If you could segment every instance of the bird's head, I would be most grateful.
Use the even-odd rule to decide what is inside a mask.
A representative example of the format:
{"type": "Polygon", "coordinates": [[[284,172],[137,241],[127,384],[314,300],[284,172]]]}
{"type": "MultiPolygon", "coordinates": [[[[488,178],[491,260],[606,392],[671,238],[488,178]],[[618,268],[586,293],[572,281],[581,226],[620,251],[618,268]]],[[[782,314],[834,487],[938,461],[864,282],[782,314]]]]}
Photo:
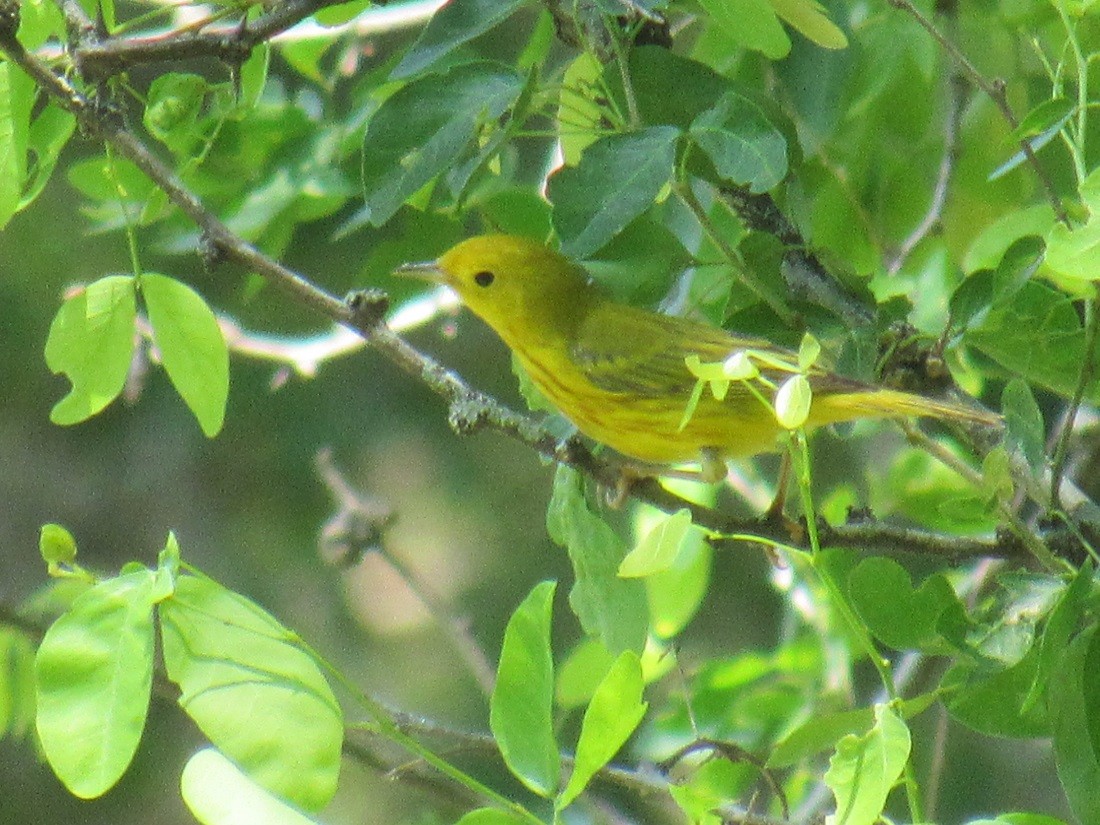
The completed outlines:
{"type": "Polygon", "coordinates": [[[420,278],[445,285],[453,289],[465,305],[492,327],[510,344],[515,345],[515,335],[528,341],[550,334],[568,334],[593,292],[584,270],[560,254],[531,239],[507,235],[483,235],[462,241],[433,262],[403,264],[394,274],[420,278]]]}

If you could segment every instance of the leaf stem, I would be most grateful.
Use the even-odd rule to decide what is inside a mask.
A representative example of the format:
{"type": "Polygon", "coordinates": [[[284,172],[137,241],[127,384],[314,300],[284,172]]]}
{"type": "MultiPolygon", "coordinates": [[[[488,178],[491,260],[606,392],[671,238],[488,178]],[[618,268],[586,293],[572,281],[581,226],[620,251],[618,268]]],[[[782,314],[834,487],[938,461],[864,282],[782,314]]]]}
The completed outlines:
{"type": "MultiPolygon", "coordinates": [[[[811,551],[811,565],[825,588],[831,604],[851,631],[858,644],[870,659],[878,674],[889,699],[896,702],[899,698],[893,678],[889,661],[880,654],[866,627],[848,603],[841,587],[823,561],[817,526],[817,519],[812,494],[812,477],[808,443],[804,430],[799,429],[790,432],[789,448],[799,490],[811,551]]],[[[912,764],[911,752],[902,771],[911,821],[924,822],[920,790],[912,764]]]]}

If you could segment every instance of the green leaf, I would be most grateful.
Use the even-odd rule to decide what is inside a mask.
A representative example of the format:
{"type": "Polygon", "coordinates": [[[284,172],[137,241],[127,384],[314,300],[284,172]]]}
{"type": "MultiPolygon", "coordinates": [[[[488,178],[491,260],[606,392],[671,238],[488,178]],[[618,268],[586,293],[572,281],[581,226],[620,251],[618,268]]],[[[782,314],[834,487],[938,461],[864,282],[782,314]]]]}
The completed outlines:
{"type": "Polygon", "coordinates": [[[1100,635],[1094,625],[1078,635],[1068,646],[1050,680],[1047,691],[1047,707],[1050,715],[1057,772],[1071,808],[1079,821],[1088,823],[1100,821],[1100,635]]]}
{"type": "Polygon", "coordinates": [[[297,644],[297,637],[256,604],[203,576],[179,576],[173,595],[159,606],[164,660],[168,675],[181,689],[180,705],[219,750],[266,790],[308,811],[320,810],[334,795],[339,772],[343,729],[342,712],[315,661],[297,644]]]}
{"type": "Polygon", "coordinates": [[[812,390],[808,378],[800,373],[792,376],[783,382],[775,393],[774,406],[776,418],[779,424],[786,429],[791,430],[796,429],[804,425],[810,414],[812,402],[812,390]]]}
{"type": "Polygon", "coordinates": [[[569,596],[570,605],[586,633],[600,639],[612,654],[617,655],[627,649],[640,653],[644,647],[648,629],[648,614],[644,585],[639,581],[620,578],[617,573],[625,552],[621,541],[606,523],[588,508],[584,498],[582,480],[578,473],[563,465],[558,467],[547,515],[547,528],[552,540],[567,549],[574,572],[575,582],[569,596]]]}
{"type": "Polygon", "coordinates": [[[562,168],[548,180],[548,196],[554,206],[552,218],[555,229],[562,240],[562,252],[569,256],[584,257],[600,249],[635,218],[651,206],[659,193],[671,179],[679,130],[669,126],[654,126],[635,133],[611,135],[592,143],[584,152],[578,166],[562,168]]]}
{"type": "Polygon", "coordinates": [[[848,40],[842,30],[828,18],[822,5],[814,0],[769,0],[778,15],[786,22],[812,42],[824,48],[833,49],[842,49],[848,45],[848,40]]]}
{"type": "Polygon", "coordinates": [[[130,368],[134,345],[136,311],[133,278],[128,276],[109,276],[91,284],[64,302],[53,320],[45,348],[46,363],[53,373],[65,373],[72,384],[69,394],[55,405],[49,417],[53,423],[63,425],[78,423],[101,411],[121,392],[130,368]]]}
{"type": "Polygon", "coordinates": [[[500,24],[526,3],[526,0],[451,0],[436,11],[403,58],[390,75],[391,79],[403,79],[420,74],[444,56],[460,46],[500,24]]]}
{"type": "Polygon", "coordinates": [[[722,96],[716,104],[696,117],[690,128],[690,136],[710,159],[719,175],[734,183],[748,185],[751,191],[760,193],[776,186],[786,177],[788,169],[786,139],[754,101],[734,89],[722,96]]]}
{"type": "MultiPolygon", "coordinates": [[[[1074,113],[1074,105],[1070,103],[1067,111],[1066,104],[1070,102],[1053,99],[1045,102],[1031,112],[1011,133],[1009,143],[1016,145],[1025,140],[1032,152],[1036,153],[1057,137],[1074,113]]],[[[1022,148],[988,175],[988,181],[995,181],[1026,162],[1027,155],[1022,148]]]]}
{"type": "Polygon", "coordinates": [[[27,154],[32,104],[34,99],[34,85],[30,78],[12,63],[0,60],[0,230],[4,227],[19,207],[27,170],[27,154]]]}
{"type": "Polygon", "coordinates": [[[678,777],[676,782],[670,784],[668,790],[673,799],[686,815],[691,825],[724,825],[723,819],[716,814],[719,809],[731,803],[735,804],[749,794],[759,778],[758,770],[746,762],[736,764],[721,758],[712,758],[692,767],[683,778],[678,777]]]}
{"type": "Polygon", "coordinates": [[[665,518],[651,528],[644,538],[627,555],[619,566],[618,573],[619,577],[643,577],[669,569],[675,562],[692,524],[690,510],[682,508],[675,513],[665,518]]]}
{"type": "Polygon", "coordinates": [[[699,4],[711,20],[732,43],[762,52],[767,57],[774,60],[784,57],[790,50],[791,44],[769,0],[699,0],[699,4]]]}
{"type": "Polygon", "coordinates": [[[48,565],[70,564],[75,560],[77,553],[77,546],[74,538],[70,532],[61,525],[49,523],[41,526],[39,543],[40,555],[48,565]]]}
{"type": "Polygon", "coordinates": [[[1076,104],[1070,98],[1056,97],[1041,102],[1025,115],[1007,139],[1014,143],[1037,136],[1056,126],[1060,129],[1076,111],[1076,104]]]}
{"type": "Polygon", "coordinates": [[[249,57],[241,65],[239,73],[239,93],[235,108],[239,111],[244,112],[256,106],[259,102],[267,81],[270,64],[271,46],[269,42],[264,42],[254,46],[249,57]]]}
{"type": "Polygon", "coordinates": [[[202,825],[309,825],[314,821],[281,800],[276,798],[254,782],[228,759],[214,748],[207,747],[194,754],[184,767],[181,778],[181,795],[189,810],[202,825]]]}
{"type": "MultiPolygon", "coordinates": [[[[993,306],[981,323],[968,329],[963,337],[965,341],[997,362],[1010,372],[1030,382],[1066,396],[1072,395],[1077,381],[1084,350],[1084,336],[1077,310],[1069,297],[1035,281],[1030,281],[1006,304],[993,306]]],[[[1095,390],[1090,386],[1090,399],[1095,390]]]]}
{"type": "Polygon", "coordinates": [[[554,804],[561,810],[574,801],[598,770],[610,761],[631,735],[644,716],[648,705],[642,698],[644,686],[640,662],[637,655],[631,651],[624,651],[615,662],[597,689],[585,713],[577,747],[573,771],[566,786],[554,804]]]}
{"type": "Polygon", "coordinates": [[[997,267],[1006,251],[1021,238],[1030,237],[1043,238],[1055,222],[1054,211],[1048,202],[1007,212],[983,230],[972,242],[963,259],[963,270],[968,274],[983,269],[991,269],[997,267]]]}
{"type": "Polygon", "coordinates": [[[223,424],[229,385],[229,361],[228,348],[216,317],[202,297],[187,285],[164,275],[146,273],[141,276],[141,291],[147,310],[155,344],[160,354],[161,361],[173,384],[196,417],[205,434],[211,438],[219,432],[223,424]]]}
{"type": "Polygon", "coordinates": [[[1061,222],[1055,223],[1046,234],[1046,254],[1044,260],[1045,272],[1060,286],[1075,294],[1088,295],[1094,283],[1100,276],[1100,214],[1092,213],[1084,225],[1069,228],[1061,222]]]}
{"type": "Polygon", "coordinates": [[[941,653],[943,644],[937,631],[937,622],[947,609],[964,610],[948,580],[941,574],[932,574],[915,590],[909,574],[900,564],[889,558],[872,557],[863,560],[849,575],[848,583],[852,603],[872,634],[886,645],[897,650],[923,649],[941,653]]]}
{"type": "Polygon", "coordinates": [[[373,5],[373,0],[350,0],[350,2],[341,2],[334,5],[323,6],[315,11],[313,17],[320,26],[327,27],[337,27],[353,20],[366,9],[373,5]]]}
{"type": "Polygon", "coordinates": [[[196,127],[209,86],[204,78],[196,74],[170,72],[159,76],[150,85],[142,122],[153,136],[178,153],[186,152],[197,136],[196,127]]]}
{"type": "Polygon", "coordinates": [[[65,20],[59,8],[54,4],[45,0],[25,0],[19,4],[20,15],[18,37],[22,45],[29,51],[36,51],[52,37],[61,40],[67,35],[65,20]]]}
{"type": "Polygon", "coordinates": [[[35,723],[35,651],[26,635],[19,630],[0,626],[0,739],[8,735],[18,738],[25,736],[35,723]]]}
{"type": "Polygon", "coordinates": [[[1008,667],[998,667],[987,662],[977,664],[962,662],[955,664],[942,678],[941,687],[951,692],[945,704],[951,716],[971,728],[987,735],[1018,738],[1039,737],[1049,735],[1050,730],[1045,707],[1027,702],[1037,677],[1038,653],[1033,647],[1021,660],[1008,667]]]}
{"type": "Polygon", "coordinates": [[[60,780],[75,795],[84,799],[100,796],[116,784],[132,760],[144,728],[152,681],[154,650],[153,614],[155,577],[152,571],[144,569],[101,582],[82,594],[47,631],[36,657],[37,703],[37,730],[47,759],[60,780]]]}
{"type": "Polygon", "coordinates": [[[1045,459],[1045,427],[1041,411],[1029,387],[1025,381],[1015,378],[1006,385],[1002,395],[1002,411],[1005,421],[1005,438],[1006,444],[1017,449],[1031,467],[1038,469],[1042,467],[1045,459]]]}
{"type": "Polygon", "coordinates": [[[547,581],[536,585],[512,615],[506,629],[496,681],[490,702],[490,727],[508,767],[530,790],[549,798],[556,792],[560,777],[560,757],[554,733],[553,712],[554,681],[550,634],[555,583],[547,581]]]}
{"type": "Polygon", "coordinates": [[[1090,558],[1081,566],[1050,611],[1038,643],[1038,657],[1032,689],[1022,703],[1022,712],[1029,712],[1034,704],[1044,698],[1052,673],[1059,665],[1066,649],[1081,625],[1083,616],[1088,606],[1096,567],[1090,558]]]}
{"type": "MultiPolygon", "coordinates": [[[[574,166],[578,164],[584,150],[599,138],[600,125],[605,115],[600,100],[601,76],[604,67],[595,53],[586,51],[576,56],[566,67],[562,78],[557,107],[557,116],[562,124],[569,124],[570,128],[560,130],[559,137],[564,161],[567,166],[574,166]]],[[[632,65],[635,50],[631,50],[630,57],[632,65]]]]}
{"type": "MultiPolygon", "coordinates": [[[[861,736],[873,726],[875,720],[873,707],[865,707],[854,710],[826,713],[817,713],[782,739],[770,753],[766,764],[767,768],[782,768],[790,766],[824,751],[835,748],[840,739],[848,735],[861,736]]],[[[939,692],[931,691],[898,703],[897,710],[903,718],[908,719],[918,715],[940,700],[939,692]]]]}
{"type": "Polygon", "coordinates": [[[414,80],[385,100],[368,122],[364,142],[362,179],[366,202],[361,216],[372,225],[379,226],[388,221],[403,203],[438,174],[451,168],[460,154],[476,140],[481,125],[496,121],[516,100],[525,84],[522,76],[498,64],[480,62],[457,66],[443,75],[431,75],[414,80]]]}
{"type": "Polygon", "coordinates": [[[557,668],[555,698],[558,705],[567,709],[578,708],[589,703],[597,688],[616,660],[598,639],[584,636],[557,668]]]}
{"type": "Polygon", "coordinates": [[[28,139],[28,147],[35,160],[30,170],[29,178],[18,207],[23,209],[35,200],[42,191],[49,180],[62,150],[67,144],[75,129],[76,117],[51,101],[31,123],[28,139]]]}
{"type": "Polygon", "coordinates": [[[908,725],[887,705],[879,704],[875,706],[875,725],[863,736],[848,735],[839,742],[824,778],[836,798],[836,813],[826,817],[826,825],[872,825],[879,821],[888,795],[900,776],[909,756],[911,740],[908,725]]]}

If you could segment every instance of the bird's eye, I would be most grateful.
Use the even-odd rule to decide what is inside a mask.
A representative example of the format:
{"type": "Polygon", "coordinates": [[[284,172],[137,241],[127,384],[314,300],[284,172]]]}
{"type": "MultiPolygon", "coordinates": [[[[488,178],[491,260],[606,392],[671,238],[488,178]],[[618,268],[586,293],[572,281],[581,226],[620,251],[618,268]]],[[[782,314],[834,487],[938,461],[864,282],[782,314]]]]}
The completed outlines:
{"type": "Polygon", "coordinates": [[[494,273],[487,271],[480,271],[474,275],[474,282],[481,287],[487,287],[491,285],[495,278],[494,273]]]}

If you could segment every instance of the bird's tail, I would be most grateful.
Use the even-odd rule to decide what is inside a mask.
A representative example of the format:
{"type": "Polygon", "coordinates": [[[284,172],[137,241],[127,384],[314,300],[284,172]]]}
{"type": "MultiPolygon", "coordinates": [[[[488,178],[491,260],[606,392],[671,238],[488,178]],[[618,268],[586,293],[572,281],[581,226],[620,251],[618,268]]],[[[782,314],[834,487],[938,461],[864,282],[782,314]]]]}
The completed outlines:
{"type": "Polygon", "coordinates": [[[824,423],[834,423],[868,417],[927,417],[995,426],[999,426],[1004,422],[1001,416],[980,408],[888,389],[881,389],[871,392],[837,393],[814,398],[814,417],[824,423]]]}

